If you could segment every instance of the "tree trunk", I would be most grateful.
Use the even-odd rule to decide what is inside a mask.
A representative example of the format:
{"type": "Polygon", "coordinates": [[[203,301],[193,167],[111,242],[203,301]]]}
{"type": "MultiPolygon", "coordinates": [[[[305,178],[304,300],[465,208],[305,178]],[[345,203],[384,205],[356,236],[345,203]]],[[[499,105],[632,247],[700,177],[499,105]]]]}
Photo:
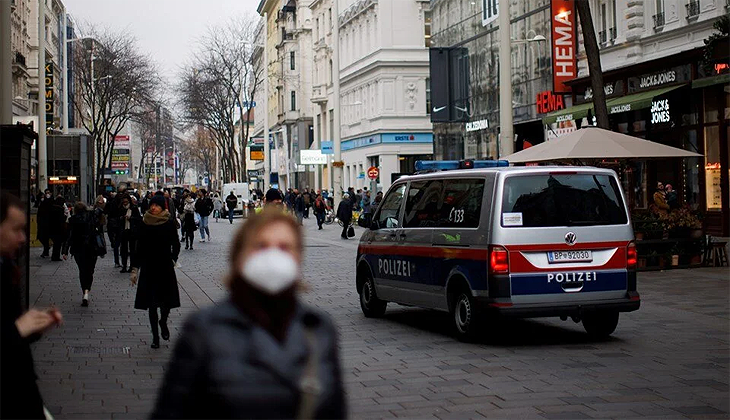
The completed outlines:
{"type": "MultiPolygon", "coordinates": [[[[589,4],[588,0],[576,0],[575,4],[580,21],[583,35],[584,45],[586,52],[591,83],[593,94],[593,101],[595,114],[598,128],[609,129],[608,112],[606,102],[599,50],[589,4]]],[[[593,123],[589,121],[589,124],[593,123]]]]}

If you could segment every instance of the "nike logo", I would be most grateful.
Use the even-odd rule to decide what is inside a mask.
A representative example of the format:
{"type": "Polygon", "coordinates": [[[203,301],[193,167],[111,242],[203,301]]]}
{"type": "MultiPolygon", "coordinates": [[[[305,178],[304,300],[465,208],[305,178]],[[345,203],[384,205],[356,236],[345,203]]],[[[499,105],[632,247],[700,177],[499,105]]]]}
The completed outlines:
{"type": "Polygon", "coordinates": [[[457,110],[465,113],[469,111],[468,110],[467,108],[461,108],[457,106],[454,107],[457,109],[457,110]]]}
{"type": "Polygon", "coordinates": [[[447,106],[444,106],[440,107],[433,107],[432,110],[433,113],[437,113],[447,108],[445,107],[447,106]]]}

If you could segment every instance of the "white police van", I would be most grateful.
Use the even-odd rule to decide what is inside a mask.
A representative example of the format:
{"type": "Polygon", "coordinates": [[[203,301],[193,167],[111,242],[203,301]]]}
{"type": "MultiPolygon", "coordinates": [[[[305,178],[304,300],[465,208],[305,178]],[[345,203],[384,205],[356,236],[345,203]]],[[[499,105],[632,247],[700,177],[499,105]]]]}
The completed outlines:
{"type": "Polygon", "coordinates": [[[360,225],[367,228],[360,241],[356,259],[356,286],[363,312],[368,318],[384,315],[388,302],[446,311],[451,314],[456,335],[461,339],[471,339],[484,332],[482,322],[500,316],[533,317],[557,316],[583,322],[586,332],[597,337],[605,337],[613,333],[618,323],[619,313],[637,310],[640,305],[635,268],[637,261],[633,230],[616,173],[607,169],[562,166],[510,167],[506,161],[419,161],[416,165],[417,174],[399,179],[391,186],[373,217],[361,218],[360,225]]]}

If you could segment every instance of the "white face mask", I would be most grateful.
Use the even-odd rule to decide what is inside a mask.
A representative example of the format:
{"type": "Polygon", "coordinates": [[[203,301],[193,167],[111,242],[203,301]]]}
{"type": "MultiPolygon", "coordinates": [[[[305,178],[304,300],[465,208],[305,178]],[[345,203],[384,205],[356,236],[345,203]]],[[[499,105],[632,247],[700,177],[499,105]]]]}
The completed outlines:
{"type": "Polygon", "coordinates": [[[277,248],[270,248],[257,252],[249,257],[243,264],[240,271],[241,276],[250,284],[260,291],[270,295],[275,295],[287,289],[292,286],[298,277],[298,265],[294,258],[289,254],[277,248]]]}

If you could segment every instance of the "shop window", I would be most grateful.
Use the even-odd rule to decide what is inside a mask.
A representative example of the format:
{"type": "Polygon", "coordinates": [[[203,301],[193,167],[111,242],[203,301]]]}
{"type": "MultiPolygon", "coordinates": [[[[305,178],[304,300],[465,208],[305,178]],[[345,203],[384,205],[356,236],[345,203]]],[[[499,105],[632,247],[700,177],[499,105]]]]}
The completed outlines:
{"type": "Polygon", "coordinates": [[[705,128],[704,132],[705,138],[705,181],[706,209],[709,211],[719,211],[722,209],[721,194],[721,169],[720,151],[719,126],[710,126],[705,128]]]}
{"type": "MultiPolygon", "coordinates": [[[[700,202],[700,189],[699,184],[700,168],[702,164],[702,159],[698,157],[696,158],[689,158],[684,160],[683,175],[683,190],[686,203],[696,210],[699,206],[700,202]]],[[[697,130],[689,130],[685,133],[684,142],[684,149],[699,153],[697,134],[697,130]]]]}
{"type": "Polygon", "coordinates": [[[630,184],[627,190],[629,197],[630,207],[643,209],[647,207],[647,197],[648,193],[647,186],[646,162],[640,161],[630,161],[626,170],[627,175],[626,180],[630,184]]]}
{"type": "Polygon", "coordinates": [[[718,122],[722,105],[724,92],[720,90],[710,89],[704,89],[704,117],[705,123],[711,123],[718,122]]]}

